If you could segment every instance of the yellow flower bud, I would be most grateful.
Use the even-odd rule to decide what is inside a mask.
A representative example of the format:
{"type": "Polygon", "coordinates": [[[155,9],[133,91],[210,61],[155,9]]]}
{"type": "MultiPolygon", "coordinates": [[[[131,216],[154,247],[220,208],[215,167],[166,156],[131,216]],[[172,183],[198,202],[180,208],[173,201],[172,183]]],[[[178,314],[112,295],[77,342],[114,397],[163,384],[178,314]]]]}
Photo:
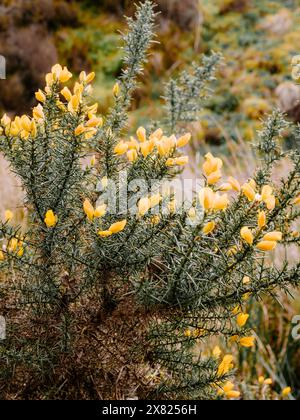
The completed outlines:
{"type": "Polygon", "coordinates": [[[300,194],[298,197],[297,196],[293,202],[293,204],[298,205],[300,204],[300,194]]]}
{"type": "Polygon", "coordinates": [[[263,229],[266,225],[266,213],[264,211],[260,211],[258,214],[258,224],[259,228],[263,229]]]}
{"type": "Polygon", "coordinates": [[[215,198],[215,194],[213,190],[210,188],[203,188],[199,193],[199,199],[200,203],[204,209],[205,210],[211,210],[213,206],[215,198]]]}
{"type": "Polygon", "coordinates": [[[176,200],[174,199],[175,200],[171,200],[168,205],[168,209],[172,215],[173,214],[176,212],[177,204],[176,200]]]}
{"type": "Polygon", "coordinates": [[[174,159],[174,164],[179,166],[183,166],[187,164],[188,164],[189,160],[189,157],[187,156],[182,156],[174,159]]]}
{"type": "Polygon", "coordinates": [[[271,251],[275,249],[277,245],[277,242],[273,241],[262,241],[257,244],[257,248],[262,251],[271,251]]]}
{"type": "Polygon", "coordinates": [[[244,327],[247,322],[249,318],[249,314],[246,314],[242,313],[237,316],[237,322],[238,326],[242,328],[243,327],[244,327]]]}
{"type": "Polygon", "coordinates": [[[36,93],[35,91],[35,96],[38,101],[43,103],[44,102],[46,101],[46,97],[44,93],[43,94],[42,90],[39,89],[36,93]]]}
{"type": "Polygon", "coordinates": [[[96,117],[89,119],[86,124],[87,127],[102,127],[103,125],[103,119],[101,118],[94,118],[96,117]]]}
{"type": "Polygon", "coordinates": [[[72,97],[72,94],[70,90],[66,87],[65,87],[61,90],[61,94],[68,102],[71,101],[72,97]]]}
{"type": "Polygon", "coordinates": [[[284,398],[289,396],[290,395],[292,391],[291,387],[287,387],[283,389],[281,394],[284,398]]]}
{"type": "Polygon", "coordinates": [[[87,199],[86,198],[83,204],[83,209],[88,219],[91,221],[93,220],[95,212],[95,210],[93,206],[89,200],[87,199]]]}
{"type": "Polygon", "coordinates": [[[71,113],[76,113],[78,110],[80,101],[77,95],[73,95],[71,98],[71,99],[68,104],[68,111],[71,113]]]}
{"type": "Polygon", "coordinates": [[[151,140],[155,140],[154,139],[159,141],[159,139],[160,141],[163,135],[163,130],[160,128],[158,129],[150,135],[149,139],[151,140]]]}
{"type": "Polygon", "coordinates": [[[225,355],[223,359],[218,368],[218,376],[222,376],[227,374],[230,370],[232,370],[234,366],[233,363],[233,356],[228,354],[229,355],[225,355]]]}
{"type": "Polygon", "coordinates": [[[229,204],[229,199],[226,193],[222,195],[216,194],[213,203],[213,210],[218,211],[226,210],[229,204]]]}
{"type": "Polygon", "coordinates": [[[21,258],[23,256],[24,252],[24,248],[22,247],[18,250],[17,255],[17,256],[21,258]]]}
{"type": "Polygon", "coordinates": [[[127,220],[122,220],[124,221],[117,222],[111,225],[109,229],[109,231],[113,233],[114,234],[118,233],[124,230],[125,227],[127,223],[127,220]]]}
{"type": "Polygon", "coordinates": [[[128,148],[127,142],[126,144],[123,140],[119,142],[114,149],[114,153],[118,155],[122,155],[127,152],[128,148]]]}
{"type": "Polygon", "coordinates": [[[136,133],[138,138],[138,139],[141,143],[146,142],[147,138],[146,135],[146,131],[144,127],[139,127],[136,133]]]}
{"type": "Polygon", "coordinates": [[[46,87],[50,88],[53,84],[54,80],[54,77],[52,73],[48,73],[47,75],[46,73],[45,79],[46,83],[46,87]]]}
{"type": "Polygon", "coordinates": [[[43,108],[40,103],[39,105],[36,106],[38,107],[33,108],[33,118],[38,121],[40,121],[44,119],[44,115],[43,108]]]}
{"type": "Polygon", "coordinates": [[[190,142],[191,138],[191,134],[189,133],[186,134],[178,139],[177,142],[177,147],[180,148],[185,146],[190,142]]]}
{"type": "Polygon", "coordinates": [[[228,178],[228,183],[230,183],[234,191],[239,192],[241,188],[240,185],[240,184],[235,178],[231,177],[228,178]]]}
{"type": "Polygon", "coordinates": [[[127,152],[127,157],[130,162],[133,162],[137,160],[138,156],[137,151],[134,149],[132,149],[127,152]]]}
{"type": "Polygon", "coordinates": [[[150,154],[153,150],[154,145],[153,145],[152,141],[148,141],[141,143],[140,148],[141,152],[145,158],[150,154]]]}
{"type": "Polygon", "coordinates": [[[128,149],[131,150],[132,150],[132,149],[137,151],[137,153],[140,149],[140,145],[138,141],[133,137],[132,138],[131,136],[130,141],[127,142],[128,146],[128,149]]]}
{"type": "Polygon", "coordinates": [[[247,197],[249,201],[254,201],[256,196],[255,190],[253,188],[250,184],[247,183],[242,186],[242,190],[243,194],[247,197]]]}
{"type": "Polygon", "coordinates": [[[232,190],[233,189],[231,184],[228,182],[229,183],[225,183],[221,185],[218,189],[219,191],[223,192],[227,192],[232,190]]]}
{"type": "Polygon", "coordinates": [[[50,228],[54,227],[57,223],[58,219],[57,217],[52,210],[48,210],[46,213],[44,220],[45,223],[48,228],[50,228]]]}
{"type": "Polygon", "coordinates": [[[90,83],[94,80],[95,76],[95,72],[93,72],[89,73],[86,77],[86,80],[84,81],[88,84],[90,83]]]}
{"type": "Polygon", "coordinates": [[[276,200],[275,196],[271,195],[265,200],[265,203],[267,207],[268,210],[270,211],[274,210],[274,209],[276,205],[276,200]]]}
{"type": "Polygon", "coordinates": [[[83,126],[83,124],[80,124],[75,130],[75,135],[78,136],[80,135],[86,131],[86,127],[83,126]]]}
{"type": "Polygon", "coordinates": [[[268,378],[264,380],[264,384],[267,385],[272,385],[273,383],[272,379],[270,378],[268,378]]]}
{"type": "Polygon", "coordinates": [[[275,231],[273,232],[267,233],[263,238],[264,241],[275,241],[277,242],[282,240],[282,236],[283,236],[281,232],[275,231]]]}
{"type": "Polygon", "coordinates": [[[104,237],[108,237],[112,235],[112,232],[108,230],[104,231],[99,231],[98,234],[99,236],[104,237]]]}
{"type": "Polygon", "coordinates": [[[225,394],[227,398],[232,399],[236,399],[240,397],[241,393],[238,391],[232,390],[225,393],[225,394]]]}
{"type": "Polygon", "coordinates": [[[253,337],[244,337],[239,340],[239,344],[243,347],[248,348],[254,347],[255,343],[255,337],[251,336],[253,337]]]}
{"type": "Polygon", "coordinates": [[[59,81],[63,83],[64,83],[71,79],[72,77],[72,73],[66,68],[68,67],[64,67],[61,72],[59,76],[59,81]]]}
{"type": "Polygon", "coordinates": [[[268,200],[268,198],[272,195],[273,191],[273,188],[268,185],[265,185],[262,189],[262,194],[261,192],[262,200],[264,201],[268,200]]]}
{"type": "Polygon", "coordinates": [[[251,230],[247,227],[243,227],[240,232],[242,239],[243,239],[250,245],[252,245],[254,240],[253,234],[252,234],[251,230]]]}
{"type": "Polygon", "coordinates": [[[25,115],[24,114],[21,118],[21,125],[22,129],[28,132],[32,131],[31,130],[31,121],[29,117],[25,115]]]}
{"type": "Polygon", "coordinates": [[[214,231],[215,227],[216,227],[216,223],[212,221],[210,222],[209,222],[203,227],[202,232],[206,235],[207,235],[214,231]]]}
{"type": "Polygon", "coordinates": [[[4,114],[2,118],[1,119],[1,124],[5,127],[11,123],[11,118],[6,115],[8,114],[4,114]]]}
{"type": "Polygon", "coordinates": [[[221,179],[222,175],[221,171],[219,170],[216,171],[212,173],[207,177],[207,181],[209,185],[211,185],[215,184],[221,179]]]}
{"type": "Polygon", "coordinates": [[[222,169],[223,163],[221,159],[217,158],[216,158],[210,153],[208,153],[205,157],[205,162],[203,165],[203,170],[204,174],[208,177],[210,175],[214,172],[215,172],[222,169]]]}

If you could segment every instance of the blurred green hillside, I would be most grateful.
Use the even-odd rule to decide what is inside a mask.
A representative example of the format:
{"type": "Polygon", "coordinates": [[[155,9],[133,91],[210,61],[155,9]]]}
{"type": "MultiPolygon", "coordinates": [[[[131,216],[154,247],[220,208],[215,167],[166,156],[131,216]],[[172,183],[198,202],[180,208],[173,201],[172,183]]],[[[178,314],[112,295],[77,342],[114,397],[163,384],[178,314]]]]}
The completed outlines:
{"type": "MultiPolygon", "coordinates": [[[[159,44],[154,45],[145,74],[142,79],[132,107],[132,117],[139,123],[156,115],[159,111],[157,105],[163,92],[163,81],[194,60],[202,53],[207,53],[211,50],[222,52],[225,59],[216,84],[216,94],[207,102],[202,126],[196,126],[198,138],[217,145],[222,143],[227,133],[232,139],[240,134],[245,140],[251,140],[262,116],[277,104],[295,121],[300,121],[300,88],[291,79],[291,58],[299,52],[297,45],[300,34],[300,0],[157,0],[157,23],[159,44]]],[[[115,78],[119,75],[122,62],[122,53],[119,32],[125,29],[124,14],[132,14],[134,2],[125,0],[89,0],[75,1],[53,0],[4,0],[0,8],[0,53],[7,58],[8,80],[0,83],[0,107],[12,113],[26,112],[32,105],[33,92],[44,85],[43,76],[57,60],[77,73],[83,69],[96,71],[97,75],[94,96],[100,103],[100,110],[105,113],[111,102],[111,93],[115,78]]]]}

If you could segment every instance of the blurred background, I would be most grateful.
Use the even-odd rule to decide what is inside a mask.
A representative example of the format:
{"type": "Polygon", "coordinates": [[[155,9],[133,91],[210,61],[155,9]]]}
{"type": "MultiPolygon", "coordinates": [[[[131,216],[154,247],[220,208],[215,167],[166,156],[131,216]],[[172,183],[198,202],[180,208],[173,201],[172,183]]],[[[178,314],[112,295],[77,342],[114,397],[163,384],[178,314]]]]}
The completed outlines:
{"type": "MultiPolygon", "coordinates": [[[[205,105],[201,122],[189,127],[193,132],[193,149],[191,153],[208,148],[223,156],[231,173],[243,180],[247,178],[257,163],[250,146],[265,114],[277,105],[287,113],[289,120],[300,123],[300,88],[291,77],[291,58],[300,53],[300,0],[155,0],[157,4],[157,28],[159,44],[154,45],[132,105],[130,126],[134,128],[160,115],[164,82],[193,61],[197,61],[200,55],[211,51],[222,52],[224,60],[215,85],[215,92],[205,105]]],[[[112,103],[112,88],[121,71],[122,55],[120,32],[127,30],[124,15],[133,15],[134,1],[127,0],[0,0],[0,54],[6,58],[7,68],[7,80],[0,80],[0,113],[6,112],[10,115],[28,113],[36,103],[34,92],[45,86],[44,77],[54,63],[65,65],[76,75],[83,70],[96,72],[93,95],[100,105],[100,112],[105,113],[112,103]]],[[[260,351],[249,355],[249,351],[240,355],[241,377],[245,384],[245,395],[258,398],[257,376],[261,374],[271,376],[277,383],[278,391],[281,387],[292,385],[295,397],[300,394],[300,357],[299,343],[292,339],[290,333],[292,316],[300,313],[300,301],[292,302],[288,297],[281,295],[277,298],[286,305],[284,311],[278,303],[265,302],[261,305],[254,305],[253,327],[258,332],[260,351]]],[[[5,209],[10,208],[16,213],[19,220],[23,219],[22,194],[16,180],[7,168],[7,163],[0,157],[0,209],[2,216],[5,209]]],[[[290,133],[285,132],[285,147],[299,147],[290,133]]],[[[284,175],[288,168],[283,165],[277,176],[284,175]]],[[[300,260],[296,251],[291,259],[300,260]]]]}

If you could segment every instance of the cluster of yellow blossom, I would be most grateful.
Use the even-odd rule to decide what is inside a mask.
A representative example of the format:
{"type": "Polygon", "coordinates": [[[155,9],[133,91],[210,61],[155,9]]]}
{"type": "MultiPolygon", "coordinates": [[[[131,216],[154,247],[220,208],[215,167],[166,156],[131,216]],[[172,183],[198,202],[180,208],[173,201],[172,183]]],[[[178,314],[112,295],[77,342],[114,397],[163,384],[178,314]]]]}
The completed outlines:
{"type": "MultiPolygon", "coordinates": [[[[256,245],[257,249],[261,250],[262,251],[270,251],[274,250],[277,245],[277,243],[281,241],[283,236],[281,232],[277,231],[271,231],[273,232],[266,233],[263,237],[261,241],[256,245]]],[[[250,228],[248,227],[243,227],[240,232],[242,239],[250,245],[253,245],[254,239],[254,235],[250,228]]],[[[260,213],[259,218],[262,218],[262,213],[260,213]]]]}
{"type": "MultiPolygon", "coordinates": [[[[219,186],[215,187],[215,191],[213,188],[222,178],[222,171],[223,163],[221,159],[215,157],[209,152],[205,157],[205,161],[203,165],[203,174],[205,175],[207,186],[202,189],[199,193],[199,200],[201,205],[206,212],[213,211],[219,211],[226,210],[230,203],[228,195],[226,193],[232,190],[238,192],[240,191],[240,184],[235,178],[231,177],[228,178],[227,182],[223,183],[219,186]]],[[[207,234],[213,231],[215,227],[214,222],[211,222],[205,226],[203,232],[207,234]]]]}
{"type": "Polygon", "coordinates": [[[14,120],[12,120],[5,113],[1,120],[1,126],[2,133],[4,128],[5,135],[15,137],[20,136],[23,140],[27,140],[30,137],[35,138],[37,134],[37,126],[36,122],[40,121],[40,119],[44,117],[43,111],[37,107],[33,109],[33,120],[26,115],[20,116],[22,117],[16,116],[14,120]]]}
{"type": "Polygon", "coordinates": [[[141,198],[138,203],[138,214],[139,216],[143,216],[151,209],[159,205],[162,200],[162,197],[160,193],[157,193],[149,197],[141,198]]]}
{"type": "Polygon", "coordinates": [[[140,127],[136,133],[137,138],[131,136],[130,141],[121,141],[114,147],[114,153],[118,155],[122,155],[126,153],[127,159],[131,162],[136,161],[141,154],[145,158],[153,153],[157,156],[166,158],[166,166],[185,166],[188,162],[188,156],[174,157],[170,157],[175,153],[176,149],[186,146],[189,142],[191,138],[191,134],[188,133],[178,139],[173,135],[169,137],[165,136],[162,130],[158,129],[147,138],[147,134],[144,127],[140,127]]]}
{"type": "Polygon", "coordinates": [[[267,385],[269,386],[273,384],[273,382],[271,378],[266,378],[263,376],[259,376],[258,381],[259,385],[267,385]]]}
{"type": "MultiPolygon", "coordinates": [[[[104,216],[105,216],[107,208],[107,204],[103,204],[95,208],[94,207],[88,199],[85,199],[84,203],[83,204],[83,208],[84,212],[89,220],[92,221],[96,218],[100,218],[104,216]]],[[[100,230],[98,233],[99,236],[104,238],[120,232],[123,231],[127,223],[127,220],[122,220],[111,225],[108,230],[100,230]]]]}
{"type": "MultiPolygon", "coordinates": [[[[26,115],[20,116],[16,116],[13,121],[5,114],[1,120],[0,135],[5,129],[5,134],[15,137],[19,136],[25,140],[30,137],[35,138],[37,134],[37,123],[42,123],[45,119],[43,106],[40,104],[33,108],[32,118],[26,115]]],[[[56,103],[59,108],[64,111],[68,110],[71,113],[76,113],[79,109],[82,100],[82,96],[85,89],[88,91],[89,85],[93,80],[95,76],[93,72],[87,75],[85,72],[81,72],[79,79],[75,84],[72,93],[68,87],[64,87],[60,92],[62,96],[67,102],[67,107],[63,102],[58,99],[56,103]]],[[[53,83],[65,83],[73,76],[66,67],[63,68],[59,63],[52,67],[51,72],[46,75],[46,84],[44,92],[40,89],[35,93],[35,97],[39,102],[43,103],[47,100],[47,95],[51,95],[53,83]]],[[[89,139],[97,132],[97,128],[103,126],[103,119],[96,116],[98,105],[97,103],[87,108],[86,113],[88,117],[88,121],[79,125],[75,130],[75,135],[78,136],[84,133],[85,139],[89,139]]]]}
{"type": "Polygon", "coordinates": [[[263,186],[261,192],[256,191],[257,187],[256,183],[254,180],[250,180],[247,184],[246,182],[242,187],[242,191],[243,193],[248,199],[251,202],[255,201],[259,203],[263,202],[266,206],[269,211],[272,211],[275,207],[276,203],[276,199],[274,195],[273,194],[273,189],[271,186],[267,185],[263,186]]]}
{"type": "MultiPolygon", "coordinates": [[[[5,259],[5,253],[13,253],[17,255],[18,257],[22,257],[24,253],[24,246],[23,239],[20,237],[13,237],[8,241],[7,245],[4,245],[0,251],[0,261],[4,261],[5,259]]],[[[6,223],[10,222],[13,218],[14,216],[12,211],[11,210],[7,210],[6,209],[4,218],[6,223]]]]}
{"type": "Polygon", "coordinates": [[[102,237],[108,237],[114,234],[116,234],[124,230],[125,227],[127,223],[127,220],[122,220],[111,225],[108,230],[101,231],[101,229],[98,233],[99,236],[102,237]]]}
{"type": "Polygon", "coordinates": [[[98,218],[103,217],[106,213],[107,205],[105,204],[103,204],[99,206],[96,208],[94,208],[90,201],[87,199],[86,199],[83,204],[83,208],[86,215],[89,220],[93,222],[94,218],[98,218]]]}
{"type": "Polygon", "coordinates": [[[228,383],[227,381],[218,392],[218,395],[223,396],[223,394],[226,398],[231,399],[236,399],[240,397],[241,393],[238,391],[234,390],[234,385],[232,382],[228,381],[228,383]]]}

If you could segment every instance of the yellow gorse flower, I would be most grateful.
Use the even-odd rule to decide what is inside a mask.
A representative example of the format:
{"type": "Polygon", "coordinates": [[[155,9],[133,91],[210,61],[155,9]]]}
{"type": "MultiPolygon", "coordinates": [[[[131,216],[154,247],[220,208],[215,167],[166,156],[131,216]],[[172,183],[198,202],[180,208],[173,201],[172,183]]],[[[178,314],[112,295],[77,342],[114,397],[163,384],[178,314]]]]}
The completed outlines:
{"type": "Polygon", "coordinates": [[[239,340],[239,344],[243,347],[248,348],[254,347],[255,345],[255,337],[251,336],[253,337],[244,337],[239,340]]]}
{"type": "Polygon", "coordinates": [[[214,202],[215,198],[215,194],[213,190],[211,188],[207,187],[205,188],[203,188],[199,193],[199,201],[203,208],[207,211],[212,209],[214,202]]]}
{"type": "Polygon", "coordinates": [[[238,326],[242,328],[243,327],[244,327],[247,322],[249,318],[249,314],[243,313],[242,313],[237,316],[237,322],[238,326]]]}
{"type": "Polygon", "coordinates": [[[281,393],[282,397],[284,397],[284,398],[289,396],[290,395],[292,391],[291,387],[287,387],[283,389],[281,393]]]}
{"type": "Polygon", "coordinates": [[[240,397],[240,392],[234,390],[234,385],[232,382],[228,381],[222,388],[222,389],[218,391],[218,395],[224,395],[229,399],[235,399],[240,397]]]}
{"type": "Polygon", "coordinates": [[[124,230],[125,227],[127,223],[127,220],[124,220],[117,222],[113,224],[110,226],[109,231],[113,233],[114,234],[118,233],[124,230]]]}
{"type": "Polygon", "coordinates": [[[254,241],[254,239],[252,231],[247,227],[243,227],[240,232],[242,239],[246,241],[249,245],[252,245],[254,241]]]}
{"type": "Polygon", "coordinates": [[[52,210],[48,210],[46,213],[44,220],[45,223],[48,228],[50,228],[55,227],[58,221],[58,217],[56,216],[52,210]]]}
{"type": "Polygon", "coordinates": [[[205,162],[203,165],[203,170],[204,174],[208,177],[214,173],[220,171],[223,166],[223,163],[221,159],[217,158],[216,158],[210,153],[208,153],[205,157],[205,162]]]}
{"type": "MultiPolygon", "coordinates": [[[[34,108],[33,109],[33,118],[38,121],[42,121],[44,119],[44,115],[43,106],[42,108],[41,104],[39,104],[34,108]]],[[[27,131],[31,131],[29,130],[31,129],[27,130],[27,131]]]]}
{"type": "Polygon", "coordinates": [[[61,90],[61,94],[68,102],[71,101],[72,97],[72,94],[70,90],[66,87],[65,87],[61,90]]]}
{"type": "Polygon", "coordinates": [[[94,217],[95,210],[93,206],[89,200],[87,199],[86,198],[83,204],[83,209],[88,219],[91,221],[95,218],[94,217]]]}
{"type": "Polygon", "coordinates": [[[121,141],[115,146],[114,151],[114,153],[118,155],[122,155],[126,153],[128,149],[128,146],[126,142],[122,141],[121,141]]]}
{"type": "Polygon", "coordinates": [[[259,228],[263,229],[266,225],[266,213],[264,211],[260,211],[258,214],[258,224],[259,228]]]}
{"type": "Polygon", "coordinates": [[[36,93],[35,91],[35,96],[38,101],[43,103],[44,102],[46,101],[46,97],[42,90],[40,88],[36,93]]]}
{"type": "Polygon", "coordinates": [[[216,223],[214,221],[210,221],[212,222],[209,222],[203,227],[202,232],[206,235],[207,235],[213,232],[216,226],[216,223]]]}
{"type": "Polygon", "coordinates": [[[139,127],[136,133],[138,138],[138,139],[141,143],[146,142],[147,138],[146,133],[146,129],[143,127],[139,127]]]}
{"type": "Polygon", "coordinates": [[[226,375],[229,371],[233,369],[234,366],[233,361],[233,356],[229,354],[227,355],[225,355],[223,359],[218,368],[217,374],[220,376],[226,375]]]}
{"type": "Polygon", "coordinates": [[[191,135],[192,134],[188,133],[178,139],[176,143],[176,146],[179,148],[186,146],[190,141],[191,139],[191,135]]]}
{"type": "Polygon", "coordinates": [[[263,240],[266,241],[277,241],[275,242],[281,241],[283,236],[281,232],[277,231],[272,231],[274,232],[270,232],[264,235],[263,240]]]}
{"type": "Polygon", "coordinates": [[[241,188],[240,184],[235,178],[231,177],[229,177],[228,180],[228,182],[236,192],[239,192],[241,188]]]}

